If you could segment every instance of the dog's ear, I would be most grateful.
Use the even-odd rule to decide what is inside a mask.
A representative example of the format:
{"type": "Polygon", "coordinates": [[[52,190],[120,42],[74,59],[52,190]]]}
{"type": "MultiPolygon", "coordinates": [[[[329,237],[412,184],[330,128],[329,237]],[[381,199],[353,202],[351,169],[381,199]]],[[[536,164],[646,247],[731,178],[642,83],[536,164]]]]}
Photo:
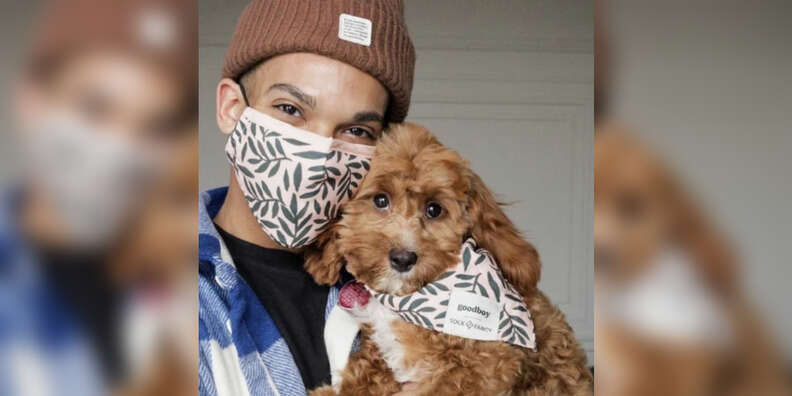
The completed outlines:
{"type": "Polygon", "coordinates": [[[471,224],[470,230],[473,237],[479,246],[489,251],[497,261],[507,280],[525,296],[531,294],[535,289],[540,278],[541,266],[538,253],[534,246],[524,239],[511,221],[505,214],[491,192],[486,186],[478,175],[469,170],[470,178],[469,203],[468,208],[471,224]]]}
{"type": "Polygon", "coordinates": [[[335,229],[331,225],[330,229],[320,234],[316,242],[307,248],[304,254],[305,261],[304,266],[305,270],[309,273],[318,284],[329,285],[335,284],[339,281],[341,270],[344,264],[344,257],[340,252],[335,229]]]}
{"type": "Polygon", "coordinates": [[[738,273],[735,261],[736,253],[733,247],[715,226],[708,221],[702,208],[693,200],[691,195],[678,184],[672,185],[674,198],[672,205],[675,211],[675,220],[673,238],[678,245],[686,251],[707,283],[715,290],[726,295],[732,295],[738,286],[738,273]]]}

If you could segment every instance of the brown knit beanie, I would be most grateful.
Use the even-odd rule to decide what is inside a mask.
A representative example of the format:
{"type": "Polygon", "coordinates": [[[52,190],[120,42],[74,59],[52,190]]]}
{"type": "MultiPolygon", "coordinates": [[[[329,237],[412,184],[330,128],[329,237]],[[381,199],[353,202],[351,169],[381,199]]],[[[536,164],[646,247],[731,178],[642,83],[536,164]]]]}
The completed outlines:
{"type": "Polygon", "coordinates": [[[51,0],[44,3],[38,20],[34,27],[26,63],[27,71],[34,74],[43,73],[56,66],[64,58],[84,50],[95,48],[119,49],[131,52],[157,64],[183,87],[185,96],[194,97],[197,92],[198,29],[197,22],[197,6],[194,0],[51,0]]]}
{"type": "Polygon", "coordinates": [[[222,76],[236,80],[263,60],[282,54],[301,52],[315,53],[347,63],[373,76],[387,88],[391,95],[387,115],[389,121],[398,122],[405,120],[409,107],[415,60],[415,52],[404,22],[403,13],[403,4],[401,0],[253,0],[244,10],[239,20],[225,60],[222,76]]]}

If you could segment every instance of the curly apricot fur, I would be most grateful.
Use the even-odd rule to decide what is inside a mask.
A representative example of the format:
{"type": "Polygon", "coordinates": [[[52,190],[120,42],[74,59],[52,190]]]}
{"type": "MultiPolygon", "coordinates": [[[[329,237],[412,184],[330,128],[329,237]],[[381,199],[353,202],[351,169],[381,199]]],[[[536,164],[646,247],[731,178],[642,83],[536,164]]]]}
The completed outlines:
{"type": "MultiPolygon", "coordinates": [[[[419,395],[586,395],[592,393],[592,378],[586,367],[586,356],[561,312],[536,288],[540,275],[540,261],[536,249],[521,237],[513,223],[507,218],[490,191],[462,157],[442,144],[424,128],[411,124],[393,125],[378,144],[370,170],[355,198],[344,205],[342,219],[327,231],[315,246],[306,251],[306,269],[321,283],[335,283],[342,265],[358,279],[378,291],[400,295],[409,294],[433,280],[456,263],[463,238],[470,235],[484,248],[493,254],[507,279],[519,290],[527,302],[534,321],[537,344],[535,351],[500,342],[470,340],[429,330],[404,322],[393,322],[393,329],[405,352],[404,360],[407,366],[417,365],[427,372],[426,380],[419,384],[419,395]],[[415,266],[407,273],[396,273],[389,267],[388,252],[395,248],[413,251],[419,256],[415,266]],[[435,219],[424,215],[425,207],[430,201],[442,205],[442,214],[435,219]],[[389,204],[385,210],[373,207],[372,198],[378,194],[387,194],[389,204]]],[[[390,395],[401,389],[371,338],[371,329],[363,325],[361,348],[351,356],[343,375],[340,391],[342,395],[390,395]]],[[[312,391],[313,396],[335,394],[330,386],[312,391]]]]}

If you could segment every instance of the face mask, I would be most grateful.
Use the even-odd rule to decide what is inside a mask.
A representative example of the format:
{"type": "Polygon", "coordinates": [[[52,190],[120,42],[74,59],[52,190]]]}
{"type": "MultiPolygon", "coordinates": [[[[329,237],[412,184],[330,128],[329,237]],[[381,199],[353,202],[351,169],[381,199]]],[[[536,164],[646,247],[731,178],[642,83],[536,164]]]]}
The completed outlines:
{"type": "MultiPolygon", "coordinates": [[[[492,256],[487,251],[477,248],[474,239],[468,239],[464,243],[460,252],[459,262],[455,267],[439,276],[438,279],[409,295],[397,296],[368,291],[377,301],[404,321],[429,329],[476,340],[497,340],[535,350],[535,333],[529,310],[520,294],[506,281],[492,256]]],[[[355,283],[348,283],[340,292],[340,305],[346,309],[355,309],[355,303],[346,300],[356,301],[359,306],[365,306],[367,301],[355,283]]]]}
{"type": "Polygon", "coordinates": [[[31,180],[44,191],[57,214],[57,220],[65,229],[69,241],[79,248],[101,249],[115,237],[155,175],[161,157],[114,131],[96,129],[66,114],[56,114],[46,118],[41,124],[24,135],[22,143],[31,180]]]}
{"type": "Polygon", "coordinates": [[[290,125],[248,107],[243,113],[226,145],[227,158],[234,168],[238,183],[257,221],[272,240],[287,248],[296,248],[308,245],[336,218],[340,205],[353,196],[369,169],[374,147],[346,142],[322,136],[290,125]]]}

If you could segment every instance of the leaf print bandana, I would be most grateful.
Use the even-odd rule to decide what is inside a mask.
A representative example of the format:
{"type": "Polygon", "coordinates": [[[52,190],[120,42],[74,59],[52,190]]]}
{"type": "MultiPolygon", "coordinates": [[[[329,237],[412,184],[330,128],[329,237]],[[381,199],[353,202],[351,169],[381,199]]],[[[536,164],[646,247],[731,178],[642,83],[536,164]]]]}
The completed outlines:
{"type": "Polygon", "coordinates": [[[353,196],[370,167],[370,161],[375,146],[356,144],[325,137],[293,126],[248,107],[244,111],[233,132],[228,138],[225,149],[228,160],[234,168],[238,183],[257,221],[270,238],[286,248],[296,248],[310,244],[336,218],[340,205],[353,196]]]}
{"type": "Polygon", "coordinates": [[[492,256],[486,250],[478,248],[473,238],[468,238],[462,245],[459,262],[456,267],[442,274],[438,279],[409,295],[401,297],[370,291],[378,301],[407,322],[429,329],[463,337],[480,340],[497,340],[535,350],[535,340],[534,329],[529,310],[519,293],[506,281],[492,256]]]}

